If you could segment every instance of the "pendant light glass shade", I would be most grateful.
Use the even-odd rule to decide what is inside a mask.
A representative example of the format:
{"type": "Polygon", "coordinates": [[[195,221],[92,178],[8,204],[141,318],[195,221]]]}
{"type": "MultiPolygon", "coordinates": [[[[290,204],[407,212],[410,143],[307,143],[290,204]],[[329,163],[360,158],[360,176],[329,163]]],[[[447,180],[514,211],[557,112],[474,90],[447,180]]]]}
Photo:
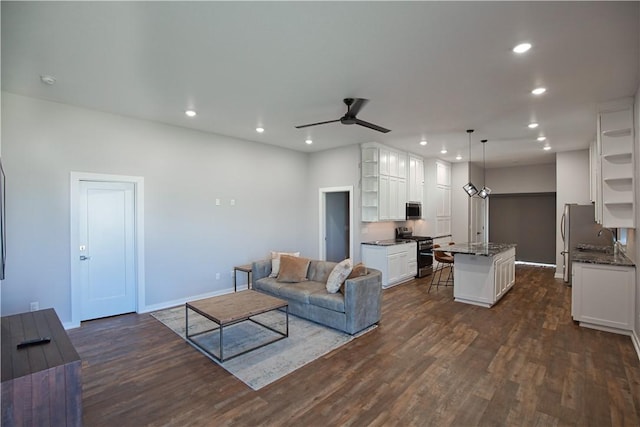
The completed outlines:
{"type": "MultiPolygon", "coordinates": [[[[470,182],[463,186],[464,191],[468,194],[469,197],[473,197],[474,195],[478,193],[478,190],[472,182],[470,182]]],[[[471,135],[474,131],[473,129],[469,129],[465,132],[467,132],[469,136],[469,163],[470,165],[471,157],[471,135]]]]}
{"type": "Polygon", "coordinates": [[[492,190],[489,188],[485,186],[483,186],[483,188],[478,192],[478,196],[484,199],[485,199],[490,195],[492,190]]]}
{"type": "Polygon", "coordinates": [[[485,150],[485,145],[487,141],[486,139],[483,140],[481,140],[483,147],[483,188],[479,191],[478,196],[482,198],[482,199],[486,199],[491,193],[491,189],[485,186],[486,178],[486,171],[485,150]]]}
{"type": "Polygon", "coordinates": [[[471,197],[478,193],[478,191],[474,184],[470,182],[463,186],[463,188],[467,194],[471,197]]]}

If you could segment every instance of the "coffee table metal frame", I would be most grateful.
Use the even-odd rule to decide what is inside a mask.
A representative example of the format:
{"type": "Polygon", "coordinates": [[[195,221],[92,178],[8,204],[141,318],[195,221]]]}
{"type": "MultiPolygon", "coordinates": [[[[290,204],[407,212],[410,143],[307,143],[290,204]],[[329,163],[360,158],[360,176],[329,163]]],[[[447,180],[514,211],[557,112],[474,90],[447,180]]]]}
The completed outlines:
{"type": "MultiPolygon", "coordinates": [[[[214,314],[208,313],[195,307],[188,302],[185,305],[185,310],[186,328],[185,335],[188,342],[220,362],[229,360],[270,344],[288,337],[289,331],[289,322],[288,303],[282,299],[282,305],[277,307],[270,307],[261,311],[255,311],[232,320],[225,321],[216,318],[214,314]],[[277,337],[261,344],[224,358],[224,328],[246,321],[249,321],[274,332],[279,335],[277,337]],[[276,310],[280,310],[284,309],[286,319],[284,332],[256,320],[253,316],[276,310]],[[210,329],[189,335],[189,309],[195,312],[218,325],[218,327],[210,329]],[[191,338],[220,329],[219,338],[220,354],[219,356],[208,350],[191,338]]],[[[242,291],[245,292],[256,292],[254,291],[242,291]]]]}

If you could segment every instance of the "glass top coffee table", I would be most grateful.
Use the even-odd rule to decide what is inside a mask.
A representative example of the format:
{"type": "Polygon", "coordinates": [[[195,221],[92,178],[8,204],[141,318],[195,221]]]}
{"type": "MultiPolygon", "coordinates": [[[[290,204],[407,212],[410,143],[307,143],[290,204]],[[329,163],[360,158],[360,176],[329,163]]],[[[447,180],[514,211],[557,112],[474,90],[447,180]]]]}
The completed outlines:
{"type": "Polygon", "coordinates": [[[252,290],[248,290],[235,293],[185,303],[186,338],[189,343],[221,362],[225,361],[288,337],[289,327],[288,305],[287,301],[252,290]],[[265,341],[261,340],[258,345],[243,349],[226,357],[224,350],[224,342],[225,330],[243,322],[249,322],[273,332],[275,336],[265,341]],[[275,310],[283,310],[286,319],[283,331],[256,318],[260,315],[275,310]],[[197,313],[205,318],[216,326],[210,329],[203,330],[193,333],[189,332],[189,317],[190,311],[197,313]],[[214,338],[219,340],[218,354],[206,346],[201,338],[206,334],[209,341],[216,331],[214,338]]]}

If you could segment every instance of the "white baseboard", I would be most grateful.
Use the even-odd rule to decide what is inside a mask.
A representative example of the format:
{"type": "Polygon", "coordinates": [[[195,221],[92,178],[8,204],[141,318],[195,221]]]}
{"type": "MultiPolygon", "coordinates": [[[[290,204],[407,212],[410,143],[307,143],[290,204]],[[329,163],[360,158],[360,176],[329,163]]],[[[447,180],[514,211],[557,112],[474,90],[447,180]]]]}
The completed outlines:
{"type": "MultiPolygon", "coordinates": [[[[138,312],[139,314],[152,312],[176,306],[183,305],[187,302],[226,294],[233,293],[233,287],[228,289],[220,290],[216,291],[193,296],[183,298],[152,305],[147,305],[138,312]]],[[[77,328],[81,326],[81,323],[65,322],[63,326],[65,330],[77,328]]],[[[239,285],[239,290],[245,290],[243,285],[239,285]]]]}
{"type": "Polygon", "coordinates": [[[633,330],[631,336],[632,342],[639,360],[640,360],[640,341],[635,331],[636,330],[633,330]]]}
{"type": "Polygon", "coordinates": [[[233,287],[228,289],[220,290],[202,294],[193,296],[186,297],[174,300],[152,305],[148,305],[143,308],[139,311],[140,314],[151,312],[186,304],[186,302],[213,297],[226,294],[233,293],[233,287]]]}

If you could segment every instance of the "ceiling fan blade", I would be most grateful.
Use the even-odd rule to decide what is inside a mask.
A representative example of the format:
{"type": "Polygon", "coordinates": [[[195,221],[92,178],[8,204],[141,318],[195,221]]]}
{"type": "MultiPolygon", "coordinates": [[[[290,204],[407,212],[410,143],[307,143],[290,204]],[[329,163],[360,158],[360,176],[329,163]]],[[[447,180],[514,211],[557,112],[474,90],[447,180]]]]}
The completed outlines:
{"type": "Polygon", "coordinates": [[[368,99],[358,98],[351,98],[353,99],[353,103],[348,107],[348,111],[346,115],[346,116],[351,117],[355,117],[362,108],[367,104],[369,100],[368,99]]]}
{"type": "Polygon", "coordinates": [[[333,120],[320,122],[308,124],[296,126],[294,127],[298,129],[303,128],[314,126],[331,123],[338,122],[341,120],[339,119],[335,119],[337,120],[333,120]]]}
{"type": "Polygon", "coordinates": [[[384,133],[386,133],[390,132],[390,130],[374,124],[356,118],[354,123],[374,130],[384,133]]]}

